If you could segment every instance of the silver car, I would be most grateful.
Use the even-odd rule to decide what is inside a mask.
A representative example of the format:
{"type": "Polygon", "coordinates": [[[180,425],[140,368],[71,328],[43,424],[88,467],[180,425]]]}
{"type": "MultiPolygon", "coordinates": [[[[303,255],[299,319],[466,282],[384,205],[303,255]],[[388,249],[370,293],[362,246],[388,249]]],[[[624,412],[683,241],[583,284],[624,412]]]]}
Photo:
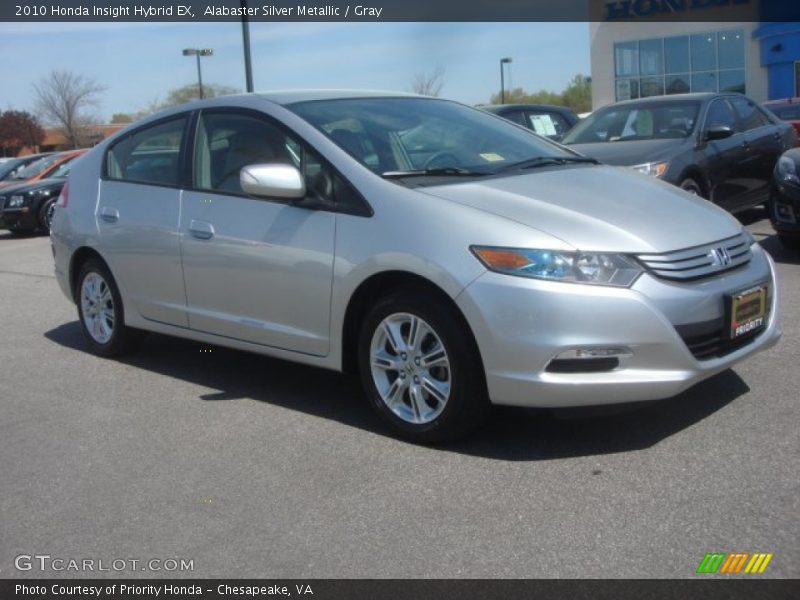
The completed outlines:
{"type": "Polygon", "coordinates": [[[51,233],[57,279],[65,295],[77,305],[79,321],[90,349],[102,357],[116,356],[131,348],[141,329],[259,353],[326,368],[359,373],[367,398],[389,425],[406,438],[427,443],[455,438],[479,425],[491,404],[544,407],[592,405],[667,398],[775,343],[779,337],[777,288],[772,260],[734,218],[708,202],[645,175],[603,165],[493,115],[454,102],[410,95],[336,91],[238,95],[175,107],[138,122],[97,146],[75,168],[58,202],[51,233]]]}

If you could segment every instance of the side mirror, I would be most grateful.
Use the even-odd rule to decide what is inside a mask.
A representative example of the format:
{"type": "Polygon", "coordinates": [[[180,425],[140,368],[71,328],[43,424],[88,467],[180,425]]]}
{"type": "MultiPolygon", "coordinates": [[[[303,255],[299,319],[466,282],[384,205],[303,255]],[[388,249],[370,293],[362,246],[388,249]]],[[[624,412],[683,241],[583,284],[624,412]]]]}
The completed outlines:
{"type": "Polygon", "coordinates": [[[306,188],[304,180],[299,170],[292,165],[270,163],[249,165],[242,168],[240,172],[240,184],[243,191],[251,196],[284,199],[300,199],[306,196],[306,188]]]}
{"type": "Polygon", "coordinates": [[[719,125],[708,128],[704,135],[704,140],[709,141],[719,140],[727,138],[733,135],[733,130],[728,126],[722,125],[719,125]]]}

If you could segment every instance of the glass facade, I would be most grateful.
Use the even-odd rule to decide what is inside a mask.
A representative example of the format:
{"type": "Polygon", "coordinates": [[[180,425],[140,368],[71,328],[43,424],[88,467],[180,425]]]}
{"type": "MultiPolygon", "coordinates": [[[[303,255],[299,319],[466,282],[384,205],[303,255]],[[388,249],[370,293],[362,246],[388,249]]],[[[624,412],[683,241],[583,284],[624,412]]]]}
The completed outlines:
{"type": "Polygon", "coordinates": [[[724,91],[745,92],[744,32],[740,29],[615,43],[614,48],[616,101],[658,95],[708,91],[724,91]]]}

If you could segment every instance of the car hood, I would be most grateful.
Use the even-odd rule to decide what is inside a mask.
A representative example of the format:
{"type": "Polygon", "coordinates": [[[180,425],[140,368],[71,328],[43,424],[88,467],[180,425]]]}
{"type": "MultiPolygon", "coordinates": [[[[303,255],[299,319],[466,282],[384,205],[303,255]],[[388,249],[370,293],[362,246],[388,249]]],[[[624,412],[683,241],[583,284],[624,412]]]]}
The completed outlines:
{"type": "Polygon", "coordinates": [[[688,146],[692,145],[692,137],[683,139],[667,139],[608,142],[585,144],[570,144],[568,147],[587,156],[595,158],[606,164],[621,166],[629,166],[652,162],[658,162],[668,160],[688,146]]]}
{"type": "Polygon", "coordinates": [[[514,176],[492,178],[424,188],[425,193],[503,217],[526,225],[563,241],[580,250],[634,253],[660,253],[708,243],[737,235],[743,227],[731,215],[707,201],[649,176],[616,167],[583,165],[553,168],[514,176]]]}

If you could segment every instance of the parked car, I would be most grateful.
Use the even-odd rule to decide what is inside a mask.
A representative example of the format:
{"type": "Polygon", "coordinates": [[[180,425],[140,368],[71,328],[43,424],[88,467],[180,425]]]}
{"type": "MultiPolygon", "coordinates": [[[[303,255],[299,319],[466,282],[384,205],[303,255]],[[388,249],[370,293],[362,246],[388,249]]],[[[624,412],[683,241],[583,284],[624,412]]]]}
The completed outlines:
{"type": "Polygon", "coordinates": [[[80,326],[89,348],[99,356],[114,357],[131,349],[141,329],[259,353],[321,367],[359,373],[369,401],[390,427],[411,440],[432,442],[461,436],[481,423],[490,403],[525,406],[575,406],[667,398],[775,343],[779,337],[778,296],[772,261],[735,218],[719,208],[651,177],[601,164],[485,112],[446,100],[411,95],[324,91],[227,96],[174,107],[142,120],[96,146],[76,164],[60,196],[51,229],[56,278],[64,294],[76,304],[80,326]],[[439,139],[439,145],[412,152],[403,139],[439,139]]]}
{"type": "Polygon", "coordinates": [[[784,153],[780,158],[776,166],[774,177],[776,192],[770,205],[769,213],[772,224],[782,244],[788,248],[800,251],[800,148],[793,148],[784,153]]]}
{"type": "Polygon", "coordinates": [[[481,106],[483,110],[496,114],[525,127],[541,135],[557,141],[561,140],[566,133],[580,120],[574,111],[566,107],[549,105],[515,104],[481,106]]]}
{"type": "Polygon", "coordinates": [[[10,186],[0,190],[0,229],[5,228],[16,234],[29,234],[38,231],[48,234],[56,201],[61,191],[72,166],[81,157],[78,155],[62,163],[48,178],[28,183],[24,182],[17,185],[10,186]]]}
{"type": "Polygon", "coordinates": [[[0,166],[0,182],[4,181],[12,177],[20,170],[30,164],[50,155],[52,153],[39,153],[5,160],[0,166]]]}
{"type": "Polygon", "coordinates": [[[50,176],[64,163],[72,159],[85,153],[87,149],[79,149],[51,154],[33,162],[4,181],[0,181],[0,189],[1,189],[24,182],[32,182],[44,179],[50,176]]]}
{"type": "Polygon", "coordinates": [[[765,107],[780,119],[789,123],[793,126],[797,134],[800,135],[800,98],[796,97],[779,100],[775,100],[766,102],[762,105],[765,107]]]}
{"type": "Polygon", "coordinates": [[[586,155],[594,157],[608,164],[632,167],[640,172],[654,176],[708,199],[732,212],[738,211],[766,202],[771,194],[772,173],[778,158],[783,151],[796,145],[797,136],[791,126],[778,120],[743,95],[730,93],[695,93],[655,97],[621,102],[599,109],[569,132],[561,142],[586,155]]]}

